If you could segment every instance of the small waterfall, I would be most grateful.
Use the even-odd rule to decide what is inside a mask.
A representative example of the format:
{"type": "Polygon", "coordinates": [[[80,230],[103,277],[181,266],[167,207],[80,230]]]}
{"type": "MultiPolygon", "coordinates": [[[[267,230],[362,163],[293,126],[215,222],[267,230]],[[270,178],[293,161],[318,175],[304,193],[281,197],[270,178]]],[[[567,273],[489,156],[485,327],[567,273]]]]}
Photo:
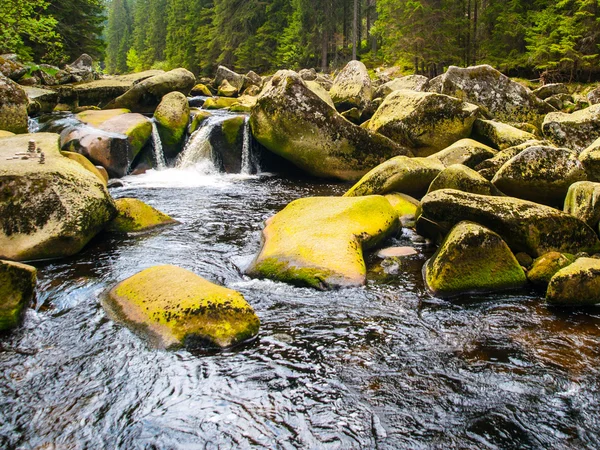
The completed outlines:
{"type": "Polygon", "coordinates": [[[152,124],[152,142],[153,148],[154,158],[156,165],[156,170],[163,170],[167,167],[163,152],[162,145],[158,131],[158,129],[155,121],[153,119],[152,124]]]}
{"type": "Polygon", "coordinates": [[[40,128],[39,119],[37,118],[33,118],[29,117],[28,120],[28,132],[30,133],[34,133],[38,132],[40,128]]]}
{"type": "Polygon", "coordinates": [[[251,162],[252,139],[249,122],[249,118],[247,116],[244,121],[243,140],[242,153],[241,168],[241,174],[250,175],[252,172],[252,160],[251,162]]]}
{"type": "Polygon", "coordinates": [[[213,149],[209,139],[210,135],[214,128],[227,119],[227,117],[214,115],[210,117],[203,122],[202,126],[191,135],[177,161],[176,167],[181,168],[185,168],[194,166],[200,162],[210,161],[212,163],[214,159],[213,149]]]}

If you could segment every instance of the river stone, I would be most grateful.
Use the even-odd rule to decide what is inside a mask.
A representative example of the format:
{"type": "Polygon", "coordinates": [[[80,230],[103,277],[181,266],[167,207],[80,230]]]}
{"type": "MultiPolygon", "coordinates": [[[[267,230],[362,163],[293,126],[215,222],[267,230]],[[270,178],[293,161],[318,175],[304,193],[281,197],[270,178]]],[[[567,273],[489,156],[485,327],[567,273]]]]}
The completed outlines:
{"type": "Polygon", "coordinates": [[[558,271],[551,279],[546,294],[546,302],[556,305],[573,306],[593,305],[600,302],[600,260],[593,258],[578,258],[575,262],[558,271]]]}
{"type": "Polygon", "coordinates": [[[574,255],[565,253],[553,252],[549,252],[534,260],[533,264],[527,275],[529,281],[536,285],[540,286],[547,287],[552,277],[561,269],[573,263],[577,259],[574,255]]]}
{"type": "Polygon", "coordinates": [[[29,101],[27,96],[23,89],[16,83],[8,78],[0,74],[0,129],[18,134],[27,132],[28,128],[28,107],[29,101]]]}
{"type": "Polygon", "coordinates": [[[433,180],[445,167],[440,161],[434,158],[411,158],[404,156],[398,156],[387,161],[377,166],[365,175],[351,188],[343,195],[346,197],[352,197],[377,194],[385,194],[391,192],[399,192],[405,194],[419,196],[426,192],[430,184],[433,180]]]}
{"type": "Polygon", "coordinates": [[[294,201],[274,216],[267,220],[263,233],[264,240],[260,253],[247,270],[247,274],[253,277],[267,278],[297,285],[323,289],[364,285],[366,281],[366,268],[362,252],[375,246],[397,232],[399,228],[398,216],[387,199],[381,196],[368,196],[357,198],[329,197],[318,197],[304,198],[294,201]]]}
{"type": "Polygon", "coordinates": [[[597,139],[579,155],[579,159],[584,166],[588,174],[588,178],[593,181],[597,181],[600,182],[600,138],[597,139]]]}
{"type": "Polygon", "coordinates": [[[370,77],[365,65],[361,61],[352,60],[338,73],[333,82],[330,92],[331,97],[336,107],[340,111],[345,111],[355,107],[360,111],[364,110],[372,98],[372,90],[370,77]]]}
{"type": "Polygon", "coordinates": [[[243,90],[247,89],[251,86],[255,86],[259,88],[261,88],[263,84],[263,80],[262,77],[255,72],[251,70],[245,75],[243,90]]]}
{"type": "Polygon", "coordinates": [[[190,122],[187,130],[190,135],[195,132],[199,128],[200,128],[206,119],[213,116],[213,114],[205,110],[201,109],[191,108],[190,111],[190,122]]]}
{"type": "Polygon", "coordinates": [[[209,88],[204,84],[200,83],[197,83],[191,90],[190,95],[195,96],[203,96],[210,97],[213,95],[209,88]]]}
{"type": "Polygon", "coordinates": [[[67,151],[61,151],[62,155],[76,162],[81,165],[87,170],[97,176],[100,181],[106,186],[108,181],[108,174],[105,169],[99,166],[101,168],[95,167],[93,163],[84,156],[78,153],[67,151]]]}
{"type": "Polygon", "coordinates": [[[473,126],[473,137],[478,140],[487,144],[497,149],[501,150],[520,145],[529,141],[536,140],[535,135],[512,126],[493,120],[489,120],[477,119],[473,126]]]}
{"type": "Polygon", "coordinates": [[[110,133],[122,134],[126,136],[131,147],[133,160],[151,138],[152,132],[152,123],[150,119],[138,113],[127,113],[107,120],[101,124],[98,128],[110,133]]]}
{"type": "Polygon", "coordinates": [[[575,150],[579,153],[583,151],[593,143],[600,135],[600,104],[572,113],[555,112],[548,114],[543,121],[542,129],[545,137],[560,146],[566,147],[575,150]]]}
{"type": "Polygon", "coordinates": [[[190,113],[189,105],[186,96],[179,92],[171,92],[163,97],[154,114],[154,118],[159,133],[165,156],[169,158],[176,156],[180,148],[188,125],[190,113]]]}
{"type": "Polygon", "coordinates": [[[450,166],[456,164],[461,164],[471,168],[473,168],[482,162],[495,156],[497,151],[486,145],[471,139],[461,139],[445,149],[430,156],[431,158],[435,158],[442,162],[445,166],[450,166]]]}
{"type": "Polygon", "coordinates": [[[600,249],[600,242],[595,232],[584,222],[570,215],[547,206],[511,197],[487,196],[446,189],[427,194],[421,201],[421,214],[417,221],[417,231],[426,237],[437,239],[439,235],[444,235],[455,225],[461,221],[468,220],[489,228],[500,235],[507,243],[514,253],[523,252],[535,257],[551,251],[556,251],[575,254],[582,251],[594,252],[600,249]]]}
{"type": "Polygon", "coordinates": [[[218,66],[215,76],[214,85],[217,88],[221,86],[224,80],[226,81],[233,87],[238,91],[242,90],[244,83],[244,76],[237,73],[223,66],[218,66]]]}
{"type": "Polygon", "coordinates": [[[583,181],[587,179],[587,175],[583,166],[577,158],[576,153],[568,149],[540,146],[535,146],[527,149],[512,158],[503,165],[493,178],[492,183],[505,194],[516,197],[552,206],[558,205],[562,206],[570,185],[578,181],[583,181]]]}
{"type": "Polygon", "coordinates": [[[306,86],[313,92],[317,95],[330,106],[335,109],[335,106],[331,97],[328,91],[323,88],[320,84],[315,81],[309,81],[305,81],[306,86]]]}
{"type": "Polygon", "coordinates": [[[459,140],[469,136],[478,111],[477,107],[454,98],[438,94],[404,90],[391,93],[384,101],[371,119],[369,125],[370,130],[384,135],[401,145],[414,149],[415,154],[419,156],[427,156],[444,149],[459,140]]]}
{"type": "Polygon", "coordinates": [[[219,86],[217,94],[218,96],[229,97],[236,97],[239,91],[226,80],[223,80],[221,84],[219,86]]]}
{"type": "Polygon", "coordinates": [[[167,215],[139,200],[134,198],[122,198],[115,201],[117,212],[117,216],[110,222],[106,226],[106,230],[110,232],[121,233],[138,232],[148,230],[163,225],[178,223],[167,215]]]}
{"type": "Polygon", "coordinates": [[[547,144],[545,142],[534,140],[536,141],[529,141],[523,144],[505,149],[500,151],[493,157],[482,162],[475,167],[475,170],[479,172],[486,179],[491,181],[500,168],[509,160],[528,148],[535,146],[543,145],[547,144]]]}
{"type": "Polygon", "coordinates": [[[51,133],[36,133],[4,138],[0,139],[0,257],[20,261],[54,258],[72,255],[80,251],[116,214],[116,209],[104,183],[78,163],[62,156],[59,150],[59,136],[51,133]],[[45,164],[39,164],[38,158],[32,160],[16,159],[6,160],[18,152],[26,152],[30,138],[35,140],[45,157],[45,164]]]}
{"type": "Polygon", "coordinates": [[[383,99],[393,92],[399,90],[410,90],[422,92],[427,90],[429,81],[428,78],[421,75],[411,75],[394,79],[383,84],[377,88],[373,96],[375,98],[381,98],[383,99]]]}
{"type": "Polygon", "coordinates": [[[187,70],[182,68],[178,68],[165,73],[153,76],[138,83],[122,95],[118,97],[107,105],[105,109],[123,108],[127,108],[134,112],[149,112],[153,111],[165,95],[176,91],[186,96],[195,84],[195,78],[193,74],[187,70]]]}
{"type": "Polygon", "coordinates": [[[412,197],[405,194],[395,192],[385,195],[385,197],[390,203],[396,212],[403,227],[414,227],[415,223],[416,215],[420,207],[420,202],[412,197]]]}
{"type": "Polygon", "coordinates": [[[286,159],[302,170],[314,176],[326,178],[337,178],[343,180],[356,180],[372,168],[392,157],[400,154],[413,155],[410,151],[396,144],[383,136],[364,129],[349,122],[306,86],[305,82],[293,71],[278,71],[264,89],[252,111],[250,122],[253,135],[257,141],[270,151],[286,159]]]}
{"type": "Polygon", "coordinates": [[[600,183],[596,183],[587,181],[580,181],[572,184],[569,188],[564,204],[564,212],[574,216],[583,221],[593,228],[597,228],[600,218],[600,183]]]}
{"type": "Polygon", "coordinates": [[[382,259],[391,258],[396,258],[417,255],[418,253],[414,248],[410,247],[387,247],[389,248],[382,249],[377,253],[377,257],[382,259]]]}
{"type": "Polygon", "coordinates": [[[524,271],[507,245],[498,234],[484,227],[472,222],[459,222],[450,232],[438,250],[424,266],[424,276],[427,287],[435,295],[439,297],[450,297],[468,293],[501,291],[523,287],[527,281],[524,271]]]}
{"type": "Polygon", "coordinates": [[[0,331],[17,327],[24,311],[33,298],[35,290],[37,274],[37,269],[31,266],[11,261],[6,261],[0,260],[0,331]]]}
{"type": "Polygon", "coordinates": [[[119,109],[96,110],[87,110],[79,113],[75,115],[75,118],[85,124],[89,125],[93,127],[98,127],[107,121],[111,119],[120,117],[131,112],[130,110],[123,108],[117,108],[119,109]]]}
{"type": "Polygon", "coordinates": [[[445,74],[441,76],[437,92],[462,99],[467,102],[475,104],[483,108],[500,121],[513,122],[527,122],[536,123],[540,121],[539,116],[555,110],[551,106],[539,99],[530,91],[519,83],[513,81],[489,65],[482,65],[465,68],[461,68],[454,66],[450,66],[445,74]]]}
{"type": "Polygon", "coordinates": [[[552,84],[547,84],[540,87],[534,90],[533,93],[535,95],[539,98],[543,100],[547,99],[554,96],[561,94],[569,94],[569,89],[567,85],[562,83],[550,83],[552,84]]]}
{"type": "Polygon", "coordinates": [[[211,97],[206,100],[203,106],[203,108],[207,110],[226,109],[231,107],[239,102],[237,98],[217,97],[211,97]]]}
{"type": "Polygon", "coordinates": [[[187,348],[227,348],[254,338],[258,334],[260,322],[253,309],[239,292],[219,286],[185,269],[170,265],[163,265],[148,268],[121,282],[110,291],[102,304],[109,314],[149,340],[150,344],[159,348],[175,349],[183,346],[187,348]]]}
{"type": "Polygon", "coordinates": [[[438,190],[445,189],[453,189],[461,191],[484,195],[500,196],[504,195],[491,182],[482,177],[479,173],[468,167],[461,164],[456,164],[448,167],[438,174],[429,187],[428,193],[438,190]]]}

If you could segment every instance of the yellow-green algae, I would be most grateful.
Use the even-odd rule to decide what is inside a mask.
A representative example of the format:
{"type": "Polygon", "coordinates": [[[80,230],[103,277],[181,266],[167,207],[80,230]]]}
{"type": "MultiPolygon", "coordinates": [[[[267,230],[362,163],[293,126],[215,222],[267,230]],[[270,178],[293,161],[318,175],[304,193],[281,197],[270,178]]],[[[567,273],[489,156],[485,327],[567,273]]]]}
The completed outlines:
{"type": "Polygon", "coordinates": [[[432,182],[429,187],[428,193],[443,189],[452,189],[484,195],[500,196],[504,194],[496,188],[493,184],[477,172],[467,166],[460,164],[455,164],[448,167],[438,174],[438,175],[432,182]]]}
{"type": "Polygon", "coordinates": [[[462,164],[468,167],[473,168],[484,161],[495,156],[497,151],[488,146],[471,139],[466,138],[458,141],[445,149],[438,152],[430,156],[439,160],[446,166],[450,166],[454,164],[462,164]]]}
{"type": "Polygon", "coordinates": [[[78,153],[67,151],[61,151],[62,155],[82,165],[85,169],[89,171],[98,177],[102,181],[104,185],[107,185],[107,178],[101,173],[99,169],[84,156],[78,153]]]}
{"type": "Polygon", "coordinates": [[[108,120],[121,115],[126,114],[132,112],[128,109],[124,108],[116,108],[118,109],[96,110],[90,110],[82,112],[76,115],[76,118],[82,122],[92,126],[97,127],[108,120]]]}
{"type": "Polygon", "coordinates": [[[215,97],[210,97],[204,102],[203,108],[208,110],[223,109],[228,108],[239,102],[237,98],[215,97]]]}
{"type": "Polygon", "coordinates": [[[600,303],[600,260],[593,258],[578,258],[575,262],[562,269],[555,274],[550,281],[546,294],[546,301],[551,304],[570,306],[588,305],[592,305],[600,303]]]}
{"type": "Polygon", "coordinates": [[[223,121],[221,129],[226,140],[230,145],[234,145],[240,136],[240,133],[244,125],[245,121],[245,117],[241,116],[233,117],[224,121],[223,121]]]}
{"type": "Polygon", "coordinates": [[[575,256],[571,254],[556,252],[549,252],[534,260],[533,264],[527,275],[529,281],[536,285],[547,286],[552,278],[558,271],[571,264],[576,260],[575,256]]]}
{"type": "Polygon", "coordinates": [[[415,218],[420,206],[420,202],[412,197],[405,194],[395,192],[385,195],[385,197],[390,203],[396,212],[403,226],[408,227],[414,227],[415,218]]]}
{"type": "Polygon", "coordinates": [[[269,219],[263,232],[264,241],[260,253],[247,271],[250,276],[263,277],[298,285],[324,289],[328,288],[364,285],[366,278],[366,269],[362,250],[374,247],[399,229],[398,216],[387,199],[379,195],[354,198],[326,197],[315,197],[299,199],[291,203],[279,213],[269,219]]]}
{"type": "Polygon", "coordinates": [[[37,271],[35,267],[11,261],[4,261],[0,260],[0,330],[4,330],[16,327],[19,323],[21,317],[24,310],[33,297],[35,288],[37,271]]]}
{"type": "Polygon", "coordinates": [[[426,264],[424,268],[425,281],[429,289],[436,295],[442,297],[450,297],[466,293],[479,292],[487,292],[518,288],[524,286],[526,279],[525,273],[508,246],[499,235],[486,228],[472,222],[461,222],[454,227],[435,254],[426,264]]]}
{"type": "Polygon", "coordinates": [[[183,138],[189,119],[190,110],[186,96],[180,92],[174,91],[164,96],[155,111],[154,116],[163,145],[168,147],[178,145],[183,138]]]}
{"type": "Polygon", "coordinates": [[[110,232],[126,233],[142,231],[154,228],[158,226],[170,224],[178,222],[169,216],[135,198],[122,198],[115,201],[118,213],[116,218],[107,224],[106,230],[110,232]]]}
{"type": "Polygon", "coordinates": [[[160,348],[177,348],[183,346],[190,348],[226,348],[243,342],[253,338],[258,334],[260,322],[253,309],[239,292],[214,284],[195,274],[182,268],[170,265],[164,265],[148,268],[121,282],[109,292],[104,304],[109,313],[149,339],[151,344],[160,348]]]}

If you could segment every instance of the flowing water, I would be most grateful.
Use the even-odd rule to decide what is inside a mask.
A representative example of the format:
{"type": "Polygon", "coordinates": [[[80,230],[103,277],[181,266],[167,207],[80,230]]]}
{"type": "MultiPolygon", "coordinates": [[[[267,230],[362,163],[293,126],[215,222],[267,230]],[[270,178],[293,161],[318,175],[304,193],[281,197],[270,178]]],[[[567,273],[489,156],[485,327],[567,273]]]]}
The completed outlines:
{"type": "Polygon", "coordinates": [[[0,335],[0,448],[39,449],[252,449],[554,448],[600,448],[600,309],[566,311],[548,308],[538,292],[525,292],[442,301],[429,296],[423,285],[420,267],[433,250],[409,229],[388,244],[413,246],[419,253],[415,256],[389,262],[368,254],[369,281],[365,287],[324,292],[243,276],[243,271],[260,249],[262,222],[297,197],[342,194],[348,186],[268,176],[224,175],[205,169],[202,161],[184,168],[155,171],[125,179],[125,186],[111,191],[115,197],[135,196],[179,220],[178,225],[128,237],[99,236],[75,257],[35,264],[39,270],[38,296],[20,329],[0,335]],[[259,338],[246,346],[221,353],[206,354],[153,349],[126,328],[108,319],[100,304],[101,295],[117,283],[143,269],[158,264],[177,264],[210,280],[242,292],[262,320],[259,338]]]}
{"type": "Polygon", "coordinates": [[[163,151],[162,144],[158,130],[155,120],[152,120],[152,133],[151,137],[152,141],[152,146],[155,165],[156,170],[162,170],[166,169],[167,165],[165,159],[163,151]]]}

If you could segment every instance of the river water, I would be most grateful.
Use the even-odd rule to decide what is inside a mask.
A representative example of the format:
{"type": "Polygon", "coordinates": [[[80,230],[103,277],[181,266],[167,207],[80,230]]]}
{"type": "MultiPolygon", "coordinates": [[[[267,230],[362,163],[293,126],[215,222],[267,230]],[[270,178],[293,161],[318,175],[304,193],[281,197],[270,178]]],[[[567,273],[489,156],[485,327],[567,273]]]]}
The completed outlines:
{"type": "Polygon", "coordinates": [[[433,249],[408,230],[388,244],[414,246],[420,254],[393,263],[368,255],[369,280],[366,287],[325,292],[247,278],[242,272],[259,250],[263,221],[294,199],[307,196],[342,194],[348,186],[272,176],[223,175],[189,168],[173,169],[126,178],[124,187],[111,190],[114,197],[134,196],[176,218],[181,224],[140,235],[125,237],[100,236],[73,258],[36,264],[39,270],[38,297],[20,329],[0,336],[0,448],[45,449],[252,449],[554,448],[600,448],[600,309],[562,311],[546,307],[541,294],[531,291],[444,301],[431,297],[424,289],[420,268],[433,249]],[[126,328],[108,319],[100,304],[101,295],[117,283],[143,269],[158,264],[175,264],[240,292],[255,309],[262,323],[259,338],[246,346],[222,353],[206,354],[152,349],[126,328]]]}

